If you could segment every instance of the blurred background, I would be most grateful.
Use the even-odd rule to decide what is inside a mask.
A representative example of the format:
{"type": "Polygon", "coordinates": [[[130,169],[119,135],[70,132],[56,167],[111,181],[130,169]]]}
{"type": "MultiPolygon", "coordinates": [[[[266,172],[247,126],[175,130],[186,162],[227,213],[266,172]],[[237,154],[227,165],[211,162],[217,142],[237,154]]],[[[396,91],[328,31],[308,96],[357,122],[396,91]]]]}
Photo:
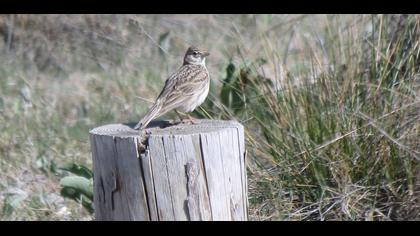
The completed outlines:
{"type": "MultiPolygon", "coordinates": [[[[237,120],[246,127],[250,220],[420,220],[420,102],[419,98],[420,82],[420,17],[416,15],[0,15],[0,220],[92,220],[91,183],[92,164],[88,133],[90,129],[108,123],[137,122],[160,92],[166,78],[182,64],[182,57],[189,46],[194,45],[208,49],[211,54],[206,62],[212,78],[210,94],[206,102],[192,115],[199,118],[237,120]]],[[[175,118],[170,112],[161,119],[175,118]]]]}

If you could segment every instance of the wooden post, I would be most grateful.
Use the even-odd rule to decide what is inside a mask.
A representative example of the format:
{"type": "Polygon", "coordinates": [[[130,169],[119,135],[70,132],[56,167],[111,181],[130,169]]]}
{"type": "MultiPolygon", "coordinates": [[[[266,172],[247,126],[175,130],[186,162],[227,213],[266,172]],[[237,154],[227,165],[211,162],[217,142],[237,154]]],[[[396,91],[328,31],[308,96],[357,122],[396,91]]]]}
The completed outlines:
{"type": "Polygon", "coordinates": [[[233,121],[207,120],[198,120],[196,124],[186,124],[170,125],[166,122],[155,122],[150,124],[151,128],[147,128],[147,135],[140,137],[137,130],[132,129],[133,125],[115,124],[101,126],[90,131],[90,139],[92,152],[94,176],[94,196],[95,216],[96,220],[151,220],[156,221],[179,220],[247,220],[247,212],[248,206],[244,138],[243,125],[233,121]]]}

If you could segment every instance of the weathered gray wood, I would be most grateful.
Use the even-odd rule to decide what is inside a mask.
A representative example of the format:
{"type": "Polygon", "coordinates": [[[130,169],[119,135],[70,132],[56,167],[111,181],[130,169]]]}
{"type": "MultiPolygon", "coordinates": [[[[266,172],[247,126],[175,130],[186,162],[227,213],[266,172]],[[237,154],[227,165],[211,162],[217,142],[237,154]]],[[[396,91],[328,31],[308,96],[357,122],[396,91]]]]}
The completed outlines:
{"type": "Polygon", "coordinates": [[[156,203],[155,192],[154,182],[153,175],[150,158],[149,152],[147,149],[141,156],[141,165],[143,172],[145,185],[146,185],[148,204],[148,208],[149,212],[150,220],[155,221],[159,220],[158,216],[156,203]]]}
{"type": "Polygon", "coordinates": [[[94,159],[94,187],[95,191],[94,200],[96,217],[105,220],[120,220],[124,219],[137,220],[149,220],[149,213],[142,210],[147,205],[143,180],[138,159],[132,157],[138,154],[135,143],[138,141],[134,138],[121,139],[116,143],[114,138],[110,136],[99,135],[97,136],[91,136],[91,140],[94,159]]]}
{"type": "Polygon", "coordinates": [[[204,170],[204,166],[202,156],[201,154],[200,137],[199,135],[193,135],[185,137],[187,141],[186,148],[188,148],[192,158],[188,159],[186,166],[187,184],[187,190],[188,196],[187,200],[188,208],[189,219],[195,221],[199,220],[203,220],[207,221],[212,219],[211,212],[210,203],[208,199],[208,192],[206,180],[206,176],[204,170]]]}
{"type": "Polygon", "coordinates": [[[158,220],[175,220],[175,214],[173,209],[172,196],[169,183],[168,170],[167,170],[165,149],[163,145],[163,139],[158,136],[153,136],[149,138],[149,146],[154,147],[153,150],[149,150],[152,166],[153,175],[155,190],[155,196],[157,204],[158,212],[158,220]]]}
{"type": "Polygon", "coordinates": [[[162,122],[152,123],[147,130],[147,135],[140,137],[138,131],[132,129],[133,125],[115,124],[103,126],[91,130],[90,137],[94,170],[94,191],[95,219],[100,220],[158,220],[162,221],[171,220],[247,220],[247,211],[248,207],[244,136],[243,126],[236,122],[229,121],[200,120],[195,124],[181,124],[169,126],[162,122]]]}

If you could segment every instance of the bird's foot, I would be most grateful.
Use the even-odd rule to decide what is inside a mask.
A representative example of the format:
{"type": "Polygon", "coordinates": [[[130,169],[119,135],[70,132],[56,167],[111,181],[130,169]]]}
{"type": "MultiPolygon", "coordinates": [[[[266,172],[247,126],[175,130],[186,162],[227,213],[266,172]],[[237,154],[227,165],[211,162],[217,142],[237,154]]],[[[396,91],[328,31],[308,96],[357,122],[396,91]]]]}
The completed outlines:
{"type": "Polygon", "coordinates": [[[185,119],[181,121],[183,124],[197,124],[197,121],[192,117],[188,114],[188,119],[185,119]]]}
{"type": "Polygon", "coordinates": [[[183,122],[181,121],[183,120],[169,120],[169,124],[170,126],[177,125],[183,122]]]}

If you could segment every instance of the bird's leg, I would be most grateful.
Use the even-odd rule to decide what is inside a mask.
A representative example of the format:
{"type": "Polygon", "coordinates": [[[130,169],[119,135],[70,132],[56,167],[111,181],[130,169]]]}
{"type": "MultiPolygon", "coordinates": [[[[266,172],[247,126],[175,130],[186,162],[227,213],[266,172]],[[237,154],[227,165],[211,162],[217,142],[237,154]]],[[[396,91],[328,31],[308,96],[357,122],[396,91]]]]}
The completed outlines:
{"type": "Polygon", "coordinates": [[[193,118],[187,113],[180,112],[176,110],[175,111],[177,115],[180,119],[180,123],[187,123],[194,124],[196,123],[194,119],[195,118],[193,118]],[[187,118],[187,119],[185,118],[186,116],[187,118]]]}
{"type": "Polygon", "coordinates": [[[180,121],[179,123],[183,123],[184,121],[184,119],[181,115],[179,111],[175,109],[175,111],[180,121]]]}
{"type": "Polygon", "coordinates": [[[192,124],[196,124],[197,123],[195,119],[194,118],[189,115],[191,114],[187,114],[188,118],[188,121],[192,124]]]}

